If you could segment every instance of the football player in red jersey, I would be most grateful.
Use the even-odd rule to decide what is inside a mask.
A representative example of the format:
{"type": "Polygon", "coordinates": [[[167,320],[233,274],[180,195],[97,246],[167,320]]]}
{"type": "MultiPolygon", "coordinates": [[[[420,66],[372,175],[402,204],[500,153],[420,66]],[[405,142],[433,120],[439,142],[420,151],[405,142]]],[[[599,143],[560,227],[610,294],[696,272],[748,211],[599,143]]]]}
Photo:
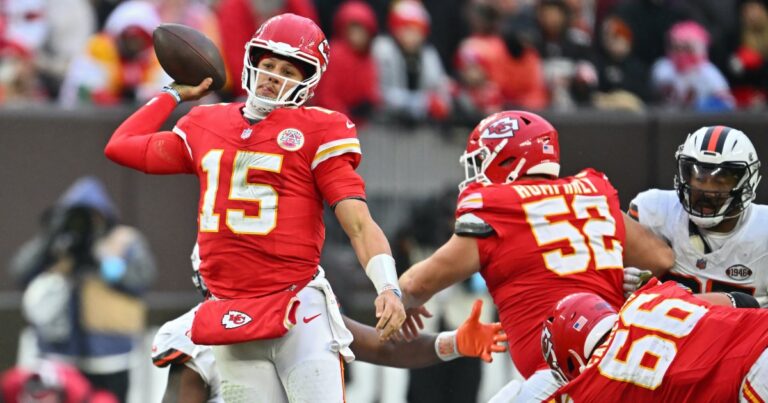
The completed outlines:
{"type": "Polygon", "coordinates": [[[323,33],[312,21],[289,13],[267,19],[246,45],[242,85],[249,95],[245,103],[219,104],[196,107],[178,121],[172,131],[158,131],[179,102],[198,99],[207,93],[212,79],[208,78],[195,87],[173,83],[130,117],[113,133],[104,153],[115,162],[151,174],[196,174],[200,179],[199,224],[200,271],[212,295],[196,313],[191,332],[193,342],[213,346],[223,384],[223,397],[241,401],[294,401],[337,402],[343,400],[343,362],[354,358],[349,347],[352,337],[341,318],[333,292],[318,264],[324,239],[323,200],[330,205],[348,237],[359,260],[378,291],[375,305],[381,339],[387,339],[400,328],[405,317],[394,263],[387,240],[370,215],[365,201],[364,182],[355,171],[362,157],[354,124],[343,115],[329,110],[302,106],[312,95],[328,62],[328,44],[323,33]]]}
{"type": "Polygon", "coordinates": [[[651,402],[725,401],[764,402],[768,397],[768,310],[735,308],[759,308],[756,298],[740,292],[691,295],[690,290],[673,281],[663,282],[653,278],[648,284],[632,295],[618,312],[602,298],[592,293],[579,293],[568,296],[557,304],[550,319],[545,322],[542,334],[542,346],[545,356],[553,371],[569,383],[550,397],[549,401],[601,402],[614,397],[626,401],[651,402]]]}
{"type": "Polygon", "coordinates": [[[560,178],[558,133],[552,125],[540,116],[523,111],[506,111],[492,115],[480,122],[471,134],[462,161],[466,170],[466,179],[460,186],[454,236],[430,257],[409,269],[400,279],[407,308],[416,309],[438,291],[479,271],[485,280],[499,312],[500,319],[509,340],[510,353],[516,367],[527,380],[516,397],[519,401],[543,400],[559,387],[541,354],[540,341],[541,324],[559,299],[576,291],[595,292],[617,308],[623,304],[623,269],[625,265],[649,269],[670,268],[675,258],[667,245],[621,212],[616,191],[604,174],[589,168],[574,176],[560,178]]]}

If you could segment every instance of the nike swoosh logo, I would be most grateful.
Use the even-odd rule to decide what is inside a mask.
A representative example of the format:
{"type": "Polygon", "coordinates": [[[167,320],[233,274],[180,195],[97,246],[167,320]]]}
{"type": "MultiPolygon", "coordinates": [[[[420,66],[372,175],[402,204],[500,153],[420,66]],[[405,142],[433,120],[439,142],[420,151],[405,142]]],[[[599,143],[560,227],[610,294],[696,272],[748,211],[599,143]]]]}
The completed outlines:
{"type": "Polygon", "coordinates": [[[321,315],[320,313],[319,313],[315,315],[310,317],[305,317],[304,316],[303,321],[305,324],[315,319],[321,315]]]}
{"type": "Polygon", "coordinates": [[[346,122],[346,127],[349,129],[353,128],[354,126],[355,128],[355,124],[349,121],[346,122]]]}

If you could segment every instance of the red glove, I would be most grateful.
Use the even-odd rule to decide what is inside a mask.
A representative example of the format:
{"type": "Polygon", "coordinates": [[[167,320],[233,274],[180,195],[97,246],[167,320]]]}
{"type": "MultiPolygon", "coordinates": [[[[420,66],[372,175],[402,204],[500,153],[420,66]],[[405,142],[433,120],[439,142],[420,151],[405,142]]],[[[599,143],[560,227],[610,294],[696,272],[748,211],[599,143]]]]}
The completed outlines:
{"type": "Polygon", "coordinates": [[[507,341],[507,337],[503,330],[500,322],[490,323],[483,323],[479,320],[483,303],[479,298],[474,302],[471,314],[457,330],[456,339],[458,351],[462,356],[469,357],[478,357],[487,362],[492,362],[493,359],[491,354],[495,352],[504,352],[508,349],[503,343],[507,341]]]}

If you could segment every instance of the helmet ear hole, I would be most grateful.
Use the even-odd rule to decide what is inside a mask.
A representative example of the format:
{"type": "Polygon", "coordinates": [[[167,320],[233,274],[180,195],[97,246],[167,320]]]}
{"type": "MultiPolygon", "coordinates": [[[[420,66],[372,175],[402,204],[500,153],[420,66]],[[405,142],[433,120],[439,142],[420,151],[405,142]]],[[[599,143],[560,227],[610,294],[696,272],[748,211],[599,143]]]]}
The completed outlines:
{"type": "Polygon", "coordinates": [[[509,158],[508,158],[500,163],[500,166],[505,167],[511,165],[516,159],[517,158],[513,156],[509,158]]]}
{"type": "Polygon", "coordinates": [[[532,122],[529,119],[524,116],[520,116],[520,119],[527,125],[528,125],[532,122]]]}

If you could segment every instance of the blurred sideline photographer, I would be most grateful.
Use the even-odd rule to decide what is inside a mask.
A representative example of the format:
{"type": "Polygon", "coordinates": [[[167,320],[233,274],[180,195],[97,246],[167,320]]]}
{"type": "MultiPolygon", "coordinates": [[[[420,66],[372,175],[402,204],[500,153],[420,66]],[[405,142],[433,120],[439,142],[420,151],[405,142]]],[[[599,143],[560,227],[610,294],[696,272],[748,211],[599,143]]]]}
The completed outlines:
{"type": "Polygon", "coordinates": [[[140,297],[156,273],[153,259],[143,236],[135,229],[118,224],[116,209],[100,181],[91,176],[78,179],[43,216],[40,233],[23,245],[11,262],[10,275],[25,288],[22,303],[23,316],[30,322],[34,329],[42,359],[65,361],[77,367],[95,387],[106,389],[115,394],[121,402],[125,402],[128,389],[130,351],[134,348],[134,337],[143,331],[145,319],[145,307],[140,297]]]}

